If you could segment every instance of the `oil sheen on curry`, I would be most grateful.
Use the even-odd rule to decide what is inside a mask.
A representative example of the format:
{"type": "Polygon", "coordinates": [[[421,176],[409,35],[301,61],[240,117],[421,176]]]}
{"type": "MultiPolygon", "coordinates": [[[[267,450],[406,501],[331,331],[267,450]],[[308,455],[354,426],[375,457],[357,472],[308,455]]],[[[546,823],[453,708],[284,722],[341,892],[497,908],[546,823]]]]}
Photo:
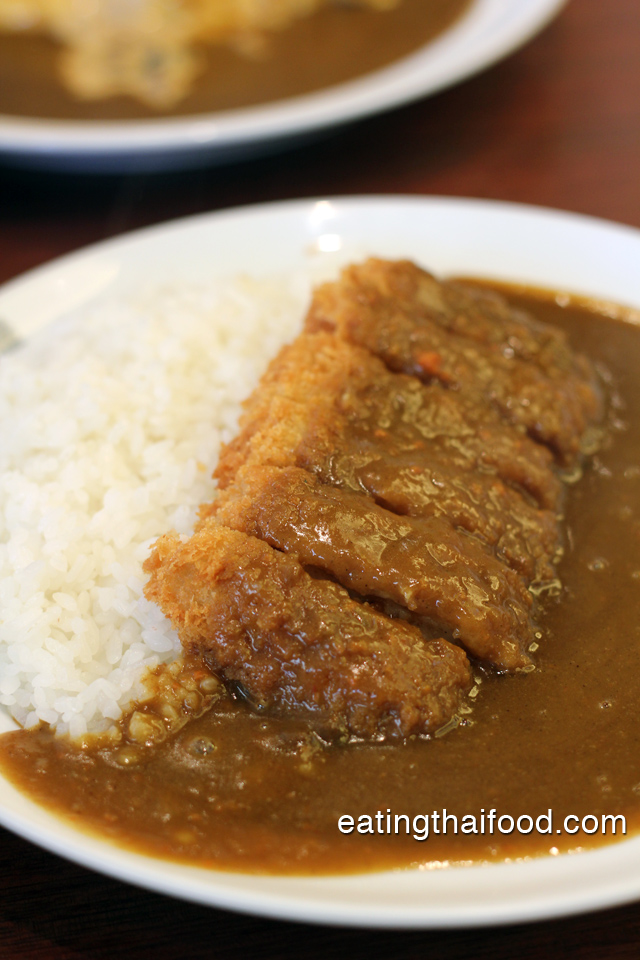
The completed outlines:
{"type": "Polygon", "coordinates": [[[192,538],[160,537],[147,563],[146,593],[170,619],[182,642],[184,658],[157,671],[151,696],[121,720],[117,737],[74,745],[44,729],[4,735],[0,747],[3,772],[22,789],[78,826],[145,853],[218,867],[268,873],[333,873],[432,863],[465,863],[564,852],[612,841],[612,817],[625,816],[628,834],[640,823],[640,771],[637,713],[640,685],[634,657],[640,631],[634,609],[640,577],[640,390],[640,332],[631,313],[540,291],[438,280],[410,263],[373,260],[347,268],[338,280],[316,289],[301,335],[275,358],[244,409],[237,435],[220,454],[213,500],[203,506],[192,538]],[[502,816],[541,825],[527,833],[498,831],[494,824],[502,816]],[[587,816],[588,832],[562,830],[566,817],[572,828],[587,816]],[[588,831],[606,816],[610,830],[588,831]]]}

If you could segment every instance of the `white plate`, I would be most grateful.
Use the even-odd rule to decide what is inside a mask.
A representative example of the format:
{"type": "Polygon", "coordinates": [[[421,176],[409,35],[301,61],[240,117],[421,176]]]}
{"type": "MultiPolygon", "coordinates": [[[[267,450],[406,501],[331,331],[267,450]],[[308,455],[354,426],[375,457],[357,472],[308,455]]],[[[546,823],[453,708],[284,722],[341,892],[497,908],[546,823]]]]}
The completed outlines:
{"type": "MultiPolygon", "coordinates": [[[[640,308],[640,231],[566,213],[500,203],[442,198],[360,198],[295,202],[246,208],[172,223],[101,244],[37,270],[0,289],[0,316],[21,337],[66,312],[141,289],[185,282],[205,282],[219,275],[242,271],[258,275],[316,269],[370,253],[414,258],[439,272],[473,274],[564,289],[640,308]]],[[[32,803],[0,777],[0,823],[28,839],[86,866],[144,887],[202,903],[282,918],[355,925],[401,927],[444,927],[501,923],[553,917],[614,905],[640,897],[640,836],[594,852],[511,864],[317,878],[272,878],[204,870],[136,855],[77,831],[32,803]]]]}
{"type": "Polygon", "coordinates": [[[274,144],[297,138],[399,105],[436,92],[478,72],[521,46],[546,24],[567,0],[475,0],[467,15],[434,42],[390,66],[350,82],[312,94],[249,108],[188,117],[119,122],[55,121],[0,116],[0,153],[31,165],[95,171],[156,170],[231,160],[273,148],[274,144]]]}

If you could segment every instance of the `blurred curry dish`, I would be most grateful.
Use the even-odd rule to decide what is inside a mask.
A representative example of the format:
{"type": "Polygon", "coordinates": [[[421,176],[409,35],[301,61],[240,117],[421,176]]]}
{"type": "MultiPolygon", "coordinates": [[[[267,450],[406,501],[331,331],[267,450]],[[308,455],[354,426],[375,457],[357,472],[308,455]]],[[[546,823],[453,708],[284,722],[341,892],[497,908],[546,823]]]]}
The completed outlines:
{"type": "MultiPolygon", "coordinates": [[[[92,100],[127,94],[155,108],[169,108],[185,96],[204,65],[198,45],[227,45],[235,49],[241,57],[260,58],[267,48],[269,35],[317,12],[322,8],[336,6],[337,0],[0,0],[0,30],[12,32],[34,32],[49,36],[63,46],[59,58],[59,71],[66,87],[75,97],[92,100]]],[[[351,6],[380,11],[395,8],[401,0],[348,0],[351,6]]]]}

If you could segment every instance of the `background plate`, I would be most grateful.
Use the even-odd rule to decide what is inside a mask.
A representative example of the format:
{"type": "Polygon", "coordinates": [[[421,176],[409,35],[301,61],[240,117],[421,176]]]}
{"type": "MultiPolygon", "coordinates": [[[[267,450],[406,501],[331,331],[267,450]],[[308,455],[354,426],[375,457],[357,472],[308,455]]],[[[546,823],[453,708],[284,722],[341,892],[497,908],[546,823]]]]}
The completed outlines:
{"type": "Polygon", "coordinates": [[[0,152],[23,164],[95,172],[151,171],[227,161],[272,149],[293,138],[298,138],[432,94],[478,72],[521,46],[545,25],[564,4],[565,0],[476,0],[469,11],[453,28],[420,50],[390,66],[350,82],[308,95],[251,108],[190,117],[121,122],[50,121],[0,116],[0,152]]]}

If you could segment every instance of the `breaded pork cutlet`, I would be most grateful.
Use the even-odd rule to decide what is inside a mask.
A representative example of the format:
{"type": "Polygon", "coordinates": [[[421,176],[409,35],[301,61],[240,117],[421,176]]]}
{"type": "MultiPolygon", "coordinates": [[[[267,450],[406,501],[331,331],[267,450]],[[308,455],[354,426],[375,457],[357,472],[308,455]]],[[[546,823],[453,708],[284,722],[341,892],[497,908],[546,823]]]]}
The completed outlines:
{"type": "Polygon", "coordinates": [[[471,680],[465,654],[500,671],[528,670],[535,632],[536,595],[555,579],[564,493],[560,470],[579,462],[585,431],[601,414],[600,392],[592,365],[572,352],[562,332],[511,309],[502,298],[453,283],[441,283],[413,264],[369,260],[315,291],[303,334],[280,352],[245,405],[237,437],[223,450],[215,474],[219,486],[213,503],[203,505],[194,537],[184,544],[174,538],[161,538],[146,569],[152,575],[146,591],[173,621],[186,648],[200,651],[226,682],[241,684],[255,703],[274,712],[308,713],[350,736],[373,739],[432,732],[453,717],[471,680]]]}
{"type": "Polygon", "coordinates": [[[241,465],[301,466],[324,483],[369,494],[378,504],[398,514],[418,517],[441,516],[494,547],[497,555],[530,581],[552,579],[559,542],[558,514],[562,490],[549,452],[516,428],[502,423],[496,411],[465,403],[464,397],[437,384],[424,385],[414,378],[389,372],[376,357],[329,334],[302,335],[273,362],[245,410],[238,436],[222,453],[215,475],[222,491],[228,487],[241,465]],[[536,493],[549,506],[540,508],[536,493]]]}
{"type": "Polygon", "coordinates": [[[561,465],[571,465],[579,455],[582,435],[589,423],[601,416],[601,397],[591,364],[570,349],[564,332],[509,307],[502,297],[459,283],[439,281],[409,261],[390,262],[374,259],[346,268],[338,281],[317,288],[305,323],[308,332],[328,331],[364,347],[382,359],[391,370],[407,373],[428,382],[435,380],[472,398],[492,403],[509,422],[523,425],[534,439],[549,446],[561,465]]]}
{"type": "Polygon", "coordinates": [[[366,604],[354,602],[343,588],[329,581],[312,578],[294,556],[282,555],[260,540],[223,527],[211,519],[185,544],[175,534],[160,538],[144,567],[150,577],[145,589],[147,598],[157,603],[172,622],[185,649],[200,656],[229,683],[238,683],[256,706],[277,714],[308,716],[329,733],[367,739],[391,739],[434,732],[450,721],[473,682],[465,653],[443,639],[426,642],[418,629],[402,621],[388,618],[366,604]]]}

